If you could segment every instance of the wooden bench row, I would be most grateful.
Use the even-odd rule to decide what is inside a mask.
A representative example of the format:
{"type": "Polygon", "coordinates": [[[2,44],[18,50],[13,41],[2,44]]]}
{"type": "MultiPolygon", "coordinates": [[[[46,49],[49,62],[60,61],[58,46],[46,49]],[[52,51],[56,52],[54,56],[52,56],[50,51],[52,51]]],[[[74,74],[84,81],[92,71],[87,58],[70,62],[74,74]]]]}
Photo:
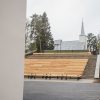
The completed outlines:
{"type": "Polygon", "coordinates": [[[38,77],[46,76],[47,75],[49,77],[55,77],[59,76],[57,77],[63,77],[61,76],[65,77],[72,76],[77,77],[82,76],[82,74],[86,65],[86,64],[88,60],[89,59],[62,59],[64,60],[60,59],[55,59],[57,60],[53,59],[25,59],[25,70],[24,72],[25,76],[36,75],[38,77]]]}

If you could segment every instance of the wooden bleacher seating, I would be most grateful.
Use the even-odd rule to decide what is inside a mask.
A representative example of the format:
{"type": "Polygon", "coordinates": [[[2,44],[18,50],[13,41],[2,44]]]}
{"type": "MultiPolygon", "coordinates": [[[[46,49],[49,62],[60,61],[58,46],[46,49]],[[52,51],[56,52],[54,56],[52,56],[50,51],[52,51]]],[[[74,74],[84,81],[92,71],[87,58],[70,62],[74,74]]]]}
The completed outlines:
{"type": "Polygon", "coordinates": [[[69,77],[74,77],[78,78],[76,77],[81,77],[82,75],[88,60],[89,59],[25,59],[25,66],[24,75],[27,76],[42,77],[50,77],[48,78],[53,77],[59,77],[57,78],[62,77],[66,77],[64,78],[69,77]]]}

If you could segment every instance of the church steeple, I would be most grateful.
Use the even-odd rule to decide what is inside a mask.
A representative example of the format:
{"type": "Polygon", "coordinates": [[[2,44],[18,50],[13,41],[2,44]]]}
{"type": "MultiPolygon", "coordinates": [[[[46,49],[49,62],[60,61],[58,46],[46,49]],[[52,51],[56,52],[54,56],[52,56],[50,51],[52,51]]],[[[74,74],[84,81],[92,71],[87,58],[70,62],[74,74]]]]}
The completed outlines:
{"type": "Polygon", "coordinates": [[[84,28],[84,24],[82,19],[82,21],[81,32],[79,36],[79,40],[80,42],[84,42],[86,45],[87,41],[87,36],[85,35],[84,28]]]}
{"type": "Polygon", "coordinates": [[[85,35],[84,28],[84,24],[82,19],[82,24],[81,31],[81,35],[85,35]]]}

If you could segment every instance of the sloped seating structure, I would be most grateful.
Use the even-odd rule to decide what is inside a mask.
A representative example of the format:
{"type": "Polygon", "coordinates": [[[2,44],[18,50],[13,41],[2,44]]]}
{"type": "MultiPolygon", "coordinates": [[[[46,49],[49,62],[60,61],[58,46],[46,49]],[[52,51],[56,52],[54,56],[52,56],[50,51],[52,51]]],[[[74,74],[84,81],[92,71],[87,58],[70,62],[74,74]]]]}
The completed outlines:
{"type": "Polygon", "coordinates": [[[25,59],[24,75],[26,76],[30,75],[34,75],[38,77],[38,76],[42,76],[40,77],[44,76],[57,77],[57,76],[59,77],[64,76],[62,77],[68,76],[66,77],[70,76],[68,77],[72,76],[73,77],[81,77],[85,68],[86,65],[88,61],[88,59],[27,59],[29,58],[25,59]]]}

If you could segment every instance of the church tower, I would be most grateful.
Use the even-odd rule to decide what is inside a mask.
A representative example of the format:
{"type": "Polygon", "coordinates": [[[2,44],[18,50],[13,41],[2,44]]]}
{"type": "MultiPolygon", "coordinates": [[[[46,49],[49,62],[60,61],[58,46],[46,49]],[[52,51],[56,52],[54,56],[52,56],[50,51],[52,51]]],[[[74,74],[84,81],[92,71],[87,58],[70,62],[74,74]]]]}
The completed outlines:
{"type": "Polygon", "coordinates": [[[84,50],[87,50],[87,36],[85,35],[84,26],[83,20],[82,20],[81,33],[79,36],[79,41],[83,43],[84,43],[84,50]]]}

